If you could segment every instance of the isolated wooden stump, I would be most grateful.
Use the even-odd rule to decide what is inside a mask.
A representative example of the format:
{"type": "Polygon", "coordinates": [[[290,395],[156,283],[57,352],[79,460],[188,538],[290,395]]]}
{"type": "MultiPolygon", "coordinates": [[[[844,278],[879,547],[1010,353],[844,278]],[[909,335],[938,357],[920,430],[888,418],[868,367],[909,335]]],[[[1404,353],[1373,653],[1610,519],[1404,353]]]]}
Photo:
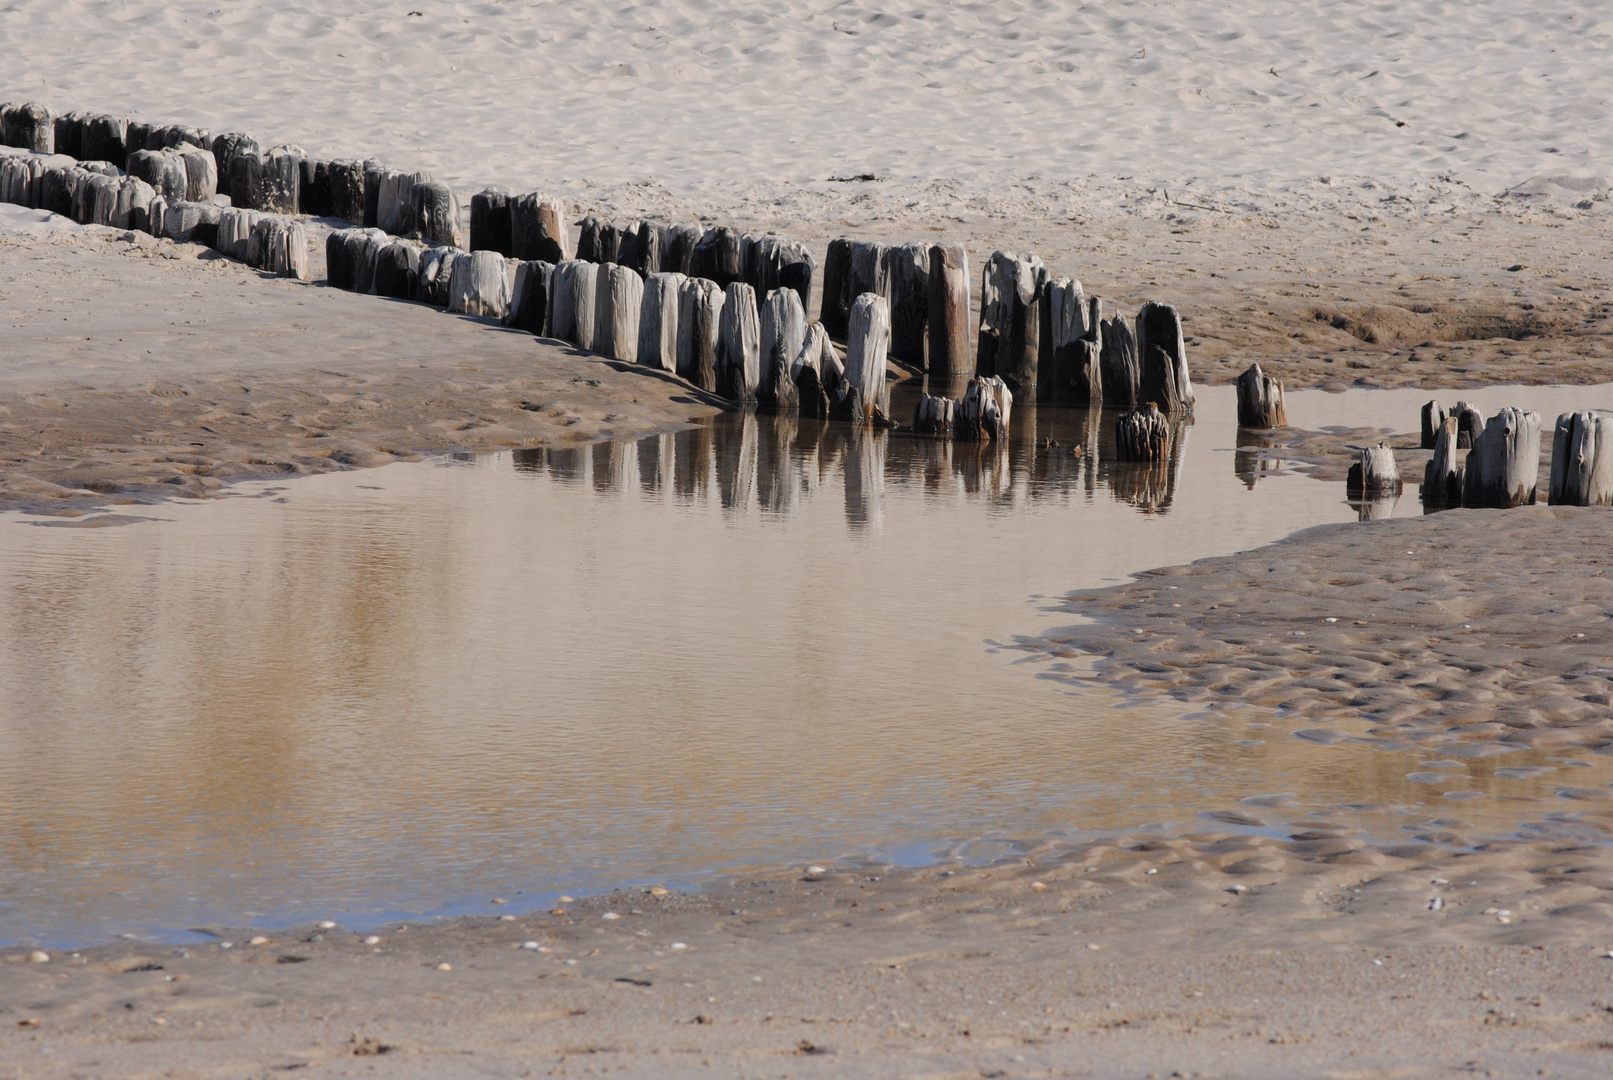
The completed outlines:
{"type": "Polygon", "coordinates": [[[927,370],[926,330],[928,325],[929,269],[929,246],[917,243],[909,243],[889,248],[886,257],[891,320],[891,356],[898,361],[921,370],[927,370]]]}
{"type": "Polygon", "coordinates": [[[673,373],[677,373],[680,304],[682,291],[688,279],[680,273],[656,272],[649,275],[644,281],[637,348],[637,360],[641,364],[673,373]]]}
{"type": "Polygon", "coordinates": [[[1255,429],[1286,427],[1287,421],[1282,382],[1264,375],[1258,363],[1254,363],[1236,379],[1238,423],[1240,427],[1255,429]]]}
{"type": "Polygon", "coordinates": [[[760,320],[754,290],[749,284],[735,280],[726,286],[721,318],[718,382],[720,393],[742,404],[756,400],[760,381],[760,320]]]}
{"type": "Polygon", "coordinates": [[[470,251],[491,250],[513,258],[511,199],[508,190],[501,188],[490,188],[472,195],[470,205],[469,237],[470,251]]]}
{"type": "Polygon", "coordinates": [[[716,392],[721,330],[721,313],[726,302],[726,294],[710,279],[687,277],[680,291],[678,325],[677,373],[694,386],[709,392],[716,392]]]}
{"type": "Polygon", "coordinates": [[[1147,401],[1136,410],[1122,414],[1116,420],[1116,460],[1151,462],[1165,461],[1169,459],[1173,432],[1169,420],[1153,401],[1147,401]]]}
{"type": "Polygon", "coordinates": [[[1347,477],[1347,492],[1353,497],[1371,499],[1392,497],[1398,495],[1402,488],[1402,482],[1392,450],[1387,442],[1380,442],[1377,446],[1358,448],[1356,462],[1350,466],[1347,477]]]}
{"type": "Polygon", "coordinates": [[[889,303],[884,296],[866,291],[853,302],[848,320],[845,371],[833,412],[834,417],[855,423],[888,423],[889,408],[886,366],[890,329],[889,303]]]}
{"type": "Polygon", "coordinates": [[[767,297],[760,314],[760,381],[758,399],[763,406],[779,412],[796,412],[800,402],[791,371],[805,343],[807,328],[804,309],[796,292],[787,288],[777,288],[767,297]]]}
{"type": "Polygon", "coordinates": [[[1596,506],[1613,504],[1613,412],[1584,410],[1559,415],[1554,433],[1548,500],[1553,505],[1596,506]]]}
{"type": "Polygon", "coordinates": [[[1456,507],[1461,505],[1463,492],[1466,455],[1459,452],[1457,418],[1443,415],[1434,440],[1434,453],[1425,468],[1421,497],[1424,504],[1433,507],[1456,507]]]}
{"type": "Polygon", "coordinates": [[[1421,430],[1420,449],[1434,449],[1441,429],[1448,414],[1435,398],[1426,403],[1421,410],[1421,430]]]}
{"type": "Polygon", "coordinates": [[[557,266],[562,262],[575,258],[572,236],[562,203],[541,193],[532,192],[513,197],[510,204],[511,224],[511,242],[514,257],[522,260],[547,262],[557,266]]]}
{"type": "Polygon", "coordinates": [[[954,416],[957,403],[949,398],[921,394],[914,416],[913,427],[915,434],[940,437],[949,440],[953,435],[954,416]]]}
{"type": "Polygon", "coordinates": [[[420,248],[415,242],[395,238],[377,253],[375,265],[373,291],[378,296],[401,300],[413,300],[417,290],[420,255],[420,248]]]}
{"type": "Polygon", "coordinates": [[[597,301],[600,320],[596,330],[595,351],[624,362],[636,362],[644,286],[644,280],[634,269],[618,264],[602,264],[599,282],[600,293],[597,301]]]}
{"type": "Polygon", "coordinates": [[[525,261],[519,263],[513,281],[510,305],[503,321],[505,325],[539,336],[548,335],[549,300],[554,268],[551,264],[541,261],[525,261]]]}
{"type": "Polygon", "coordinates": [[[1141,373],[1139,396],[1144,401],[1152,400],[1173,419],[1192,415],[1195,397],[1188,369],[1180,318],[1174,306],[1149,302],[1143,305],[1136,318],[1137,334],[1136,346],[1141,373]]]}
{"type": "Polygon", "coordinates": [[[851,301],[855,298],[851,291],[851,263],[856,241],[844,237],[829,241],[823,271],[823,290],[819,320],[833,338],[844,340],[851,301]]]}
{"type": "Polygon", "coordinates": [[[1508,508],[1535,503],[1540,453],[1540,418],[1538,413],[1507,406],[1490,418],[1479,437],[1475,440],[1466,460],[1463,497],[1463,506],[1508,508]]]}
{"type": "Polygon", "coordinates": [[[994,253],[984,268],[977,359],[977,374],[1000,376],[1016,395],[1034,399],[1038,383],[1040,303],[1048,272],[1035,255],[1013,255],[999,251],[994,253]]]}
{"type": "Polygon", "coordinates": [[[962,399],[954,411],[953,422],[953,436],[956,441],[1006,443],[1010,430],[1011,411],[1014,395],[1004,380],[995,376],[977,376],[969,382],[962,399]]]}
{"type": "Polygon", "coordinates": [[[55,154],[55,114],[45,105],[35,102],[27,102],[7,107],[0,116],[0,141],[6,145],[44,154],[55,154]]]}
{"type": "Polygon", "coordinates": [[[1138,361],[1135,338],[1130,326],[1124,318],[1117,315],[1109,320],[1100,320],[1102,381],[1104,406],[1128,411],[1135,410],[1141,402],[1141,369],[1138,361]]]}

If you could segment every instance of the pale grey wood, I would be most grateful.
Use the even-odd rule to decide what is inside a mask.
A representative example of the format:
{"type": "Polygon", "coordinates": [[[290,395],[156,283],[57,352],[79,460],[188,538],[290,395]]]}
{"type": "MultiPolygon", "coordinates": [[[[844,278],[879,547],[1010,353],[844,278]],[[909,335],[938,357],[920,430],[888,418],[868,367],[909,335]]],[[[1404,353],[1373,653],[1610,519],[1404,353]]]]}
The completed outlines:
{"type": "Polygon", "coordinates": [[[500,252],[486,250],[469,253],[462,252],[454,259],[450,274],[448,309],[453,312],[472,316],[502,319],[508,307],[510,295],[510,284],[505,258],[500,252]]]}
{"type": "Polygon", "coordinates": [[[1426,402],[1421,411],[1421,432],[1420,449],[1435,449],[1439,433],[1447,416],[1447,412],[1437,399],[1426,402]]]}
{"type": "Polygon", "coordinates": [[[950,243],[933,245],[929,253],[927,316],[928,346],[927,362],[930,387],[950,398],[961,397],[975,369],[971,358],[968,325],[970,304],[967,252],[962,244],[950,243]]]}
{"type": "Polygon", "coordinates": [[[886,255],[891,321],[891,337],[890,354],[897,361],[922,370],[928,370],[926,342],[929,306],[929,246],[917,243],[908,243],[891,247],[886,255]]]}
{"type": "Polygon", "coordinates": [[[43,154],[55,154],[55,114],[46,106],[37,102],[27,102],[7,106],[0,113],[0,140],[6,145],[43,154]]]}
{"type": "Polygon", "coordinates": [[[1116,458],[1121,461],[1161,462],[1169,459],[1173,433],[1170,421],[1153,401],[1146,401],[1138,409],[1121,414],[1116,421],[1116,458]]]}
{"type": "Polygon", "coordinates": [[[701,390],[716,392],[718,387],[719,348],[721,335],[721,314],[726,302],[726,293],[709,279],[686,277],[680,291],[678,326],[677,371],[680,376],[701,390]]]}
{"type": "Polygon", "coordinates": [[[216,162],[211,152],[187,144],[179,146],[174,152],[183,160],[186,179],[185,199],[192,202],[213,203],[218,192],[218,176],[216,162]]]}
{"type": "Polygon", "coordinates": [[[1402,482],[1392,449],[1387,442],[1381,442],[1375,446],[1357,448],[1357,461],[1351,465],[1347,475],[1347,490],[1350,495],[1367,499],[1388,498],[1399,494],[1402,488],[1402,482]]]}
{"type": "Polygon", "coordinates": [[[1006,443],[1009,435],[1011,415],[1014,396],[1006,381],[996,376],[975,376],[969,383],[962,398],[954,412],[953,435],[957,441],[1006,443]]]}
{"type": "Polygon", "coordinates": [[[1485,417],[1481,410],[1464,401],[1457,401],[1450,414],[1456,418],[1458,423],[1458,447],[1462,449],[1471,449],[1485,429],[1485,417]]]}
{"type": "MultiPolygon", "coordinates": [[[[147,230],[152,236],[159,237],[163,235],[163,221],[166,211],[166,201],[158,194],[152,198],[147,209],[147,230]]],[[[94,191],[87,182],[80,190],[94,191]]],[[[94,197],[91,193],[90,199],[92,207],[94,197]]]]}
{"type": "Polygon", "coordinates": [[[303,281],[310,281],[311,271],[308,251],[309,241],[307,230],[303,222],[288,218],[285,223],[283,247],[277,250],[272,268],[277,275],[303,281]]]}
{"type": "Polygon", "coordinates": [[[993,254],[983,269],[981,306],[977,353],[977,374],[999,376],[1018,395],[1028,400],[1034,400],[1038,384],[1040,305],[1048,271],[1035,255],[1018,255],[998,251],[993,254]]]}
{"type": "Polygon", "coordinates": [[[760,381],[760,320],[754,290],[749,284],[735,280],[727,284],[721,318],[719,393],[741,403],[755,401],[760,381]]]}
{"type": "MultiPolygon", "coordinates": [[[[463,247],[460,223],[461,209],[456,196],[448,185],[439,181],[428,180],[414,185],[410,191],[409,234],[427,243],[463,247]]],[[[490,248],[502,257],[505,253],[490,248]]]]}
{"type": "Polygon", "coordinates": [[[1282,382],[1264,374],[1258,363],[1254,363],[1236,379],[1238,426],[1253,429],[1267,429],[1288,426],[1282,382]]]}
{"type": "Polygon", "coordinates": [[[110,226],[112,221],[123,180],[119,178],[105,177],[92,184],[94,195],[93,203],[90,207],[90,220],[93,224],[110,226]]]}
{"type": "Polygon", "coordinates": [[[1483,432],[1474,441],[1465,464],[1463,505],[1470,507],[1513,507],[1535,503],[1539,466],[1541,420],[1539,414],[1513,407],[1506,407],[1487,420],[1483,432]]]}
{"type": "Polygon", "coordinates": [[[187,192],[186,162],[178,154],[140,149],[127,158],[127,172],[147,182],[169,203],[185,201],[187,192]]]}
{"type": "Polygon", "coordinates": [[[915,434],[933,436],[948,439],[952,438],[956,403],[951,398],[932,396],[926,393],[921,395],[915,411],[913,426],[915,434]]]}
{"type": "Polygon", "coordinates": [[[638,342],[642,313],[644,279],[632,268],[618,264],[602,264],[599,278],[597,303],[600,321],[596,329],[595,351],[620,361],[631,363],[638,360],[638,342]]]}
{"type": "Polygon", "coordinates": [[[184,243],[193,242],[211,245],[216,239],[221,208],[208,204],[181,201],[169,203],[164,221],[163,235],[176,242],[184,243]]]}
{"type": "Polygon", "coordinates": [[[796,386],[798,411],[803,418],[823,420],[829,419],[831,407],[843,370],[842,364],[826,329],[821,321],[814,323],[807,329],[802,346],[791,366],[791,377],[796,386]]]}
{"type": "MultiPolygon", "coordinates": [[[[447,309],[451,302],[454,266],[465,253],[442,245],[433,245],[422,249],[416,286],[416,301],[447,309]]],[[[356,283],[357,291],[373,292],[374,270],[379,251],[391,242],[391,236],[378,228],[367,232],[379,234],[379,240],[367,237],[361,251],[361,258],[368,257],[369,273],[365,274],[361,266],[356,283]]]]}
{"type": "Polygon", "coordinates": [[[504,325],[539,336],[546,336],[549,332],[548,320],[554,268],[551,264],[539,260],[519,261],[513,280],[510,305],[503,320],[504,325]]]}
{"type": "Polygon", "coordinates": [[[1434,434],[1434,452],[1426,467],[1421,494],[1423,504],[1434,507],[1461,506],[1466,455],[1458,451],[1458,421],[1454,416],[1442,415],[1438,428],[1434,434]]]}
{"type": "Polygon", "coordinates": [[[598,271],[597,265],[580,259],[566,261],[557,268],[557,274],[565,270],[564,280],[556,281],[556,315],[560,313],[561,296],[563,292],[568,315],[565,335],[558,329],[553,330],[553,336],[566,340],[584,350],[594,349],[597,277],[598,271]]]}
{"type": "Polygon", "coordinates": [[[1551,505],[1597,506],[1613,504],[1613,412],[1583,410],[1559,415],[1555,426],[1548,498],[1551,505]]]}
{"type": "Polygon", "coordinates": [[[675,373],[677,368],[680,302],[681,293],[687,279],[684,274],[673,272],[654,272],[644,280],[637,347],[637,359],[640,364],[675,373]]]}
{"type": "Polygon", "coordinates": [[[828,243],[823,272],[823,291],[820,310],[820,321],[832,337],[844,339],[851,301],[855,298],[851,290],[851,263],[856,242],[843,236],[828,243]]]}
{"type": "Polygon", "coordinates": [[[144,231],[149,227],[149,208],[152,199],[156,197],[155,189],[137,177],[126,177],[119,188],[111,224],[117,228],[144,231]]]}
{"type": "Polygon", "coordinates": [[[864,292],[853,302],[848,319],[845,371],[838,395],[836,416],[856,422],[887,422],[889,408],[886,365],[890,331],[889,303],[885,297],[873,292],[864,292]]]}
{"type": "Polygon", "coordinates": [[[1104,406],[1129,411],[1135,410],[1140,402],[1141,370],[1138,361],[1135,338],[1130,326],[1124,318],[1117,316],[1099,322],[1101,336],[1100,353],[1104,406]]]}
{"type": "Polygon", "coordinates": [[[792,368],[804,345],[807,331],[805,312],[798,294],[791,288],[775,288],[767,297],[760,314],[760,339],[759,400],[762,405],[780,412],[797,412],[799,400],[792,374],[792,368]]]}
{"type": "MultiPolygon", "coordinates": [[[[879,296],[889,302],[890,296],[889,264],[887,260],[888,248],[885,244],[860,242],[853,245],[851,253],[848,287],[851,306],[864,294],[871,293],[879,296]]],[[[850,332],[849,326],[850,309],[848,305],[848,336],[850,332]]]]}

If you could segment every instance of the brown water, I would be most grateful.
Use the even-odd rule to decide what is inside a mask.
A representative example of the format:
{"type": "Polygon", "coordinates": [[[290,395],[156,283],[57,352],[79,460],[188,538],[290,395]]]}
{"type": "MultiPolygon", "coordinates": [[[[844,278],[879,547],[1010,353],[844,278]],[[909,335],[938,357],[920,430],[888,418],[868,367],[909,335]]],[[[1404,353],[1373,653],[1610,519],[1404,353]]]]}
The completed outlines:
{"type": "MultiPolygon", "coordinates": [[[[123,528],[55,528],[18,515],[0,519],[0,941],[78,942],[125,932],[173,937],[190,927],[337,918],[358,927],[401,915],[485,911],[495,895],[521,909],[556,895],[636,883],[690,883],[719,870],[863,857],[912,863],[997,856],[1019,844],[1119,830],[1185,828],[1250,799],[1292,816],[1356,814],[1385,836],[1452,812],[1497,833],[1561,807],[1552,791],[1607,768],[1525,754],[1428,766],[1404,753],[1289,738],[1291,725],[1258,710],[1190,713],[1057,684],[1007,644],[1069,619],[1048,609],[1064,591],[1122,580],[1128,572],[1261,545],[1308,525],[1357,518],[1341,487],[1281,470],[1253,475],[1235,449],[1231,394],[1207,389],[1178,462],[1156,471],[1113,464],[1099,419],[1075,410],[1017,410],[1014,445],[997,451],[735,415],[678,435],[240,486],[232,499],[138,509],[150,521],[123,528]]],[[[1294,395],[1296,425],[1360,409],[1411,425],[1420,395],[1294,395]]],[[[1553,390],[1503,394],[1545,407],[1553,390]]]]}

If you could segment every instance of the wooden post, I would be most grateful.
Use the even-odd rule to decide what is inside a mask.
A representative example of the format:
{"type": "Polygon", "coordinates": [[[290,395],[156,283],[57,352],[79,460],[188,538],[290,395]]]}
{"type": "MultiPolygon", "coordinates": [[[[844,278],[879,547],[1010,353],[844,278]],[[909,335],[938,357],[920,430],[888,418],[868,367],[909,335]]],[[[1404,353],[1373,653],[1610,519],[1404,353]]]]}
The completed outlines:
{"type": "Polygon", "coordinates": [[[1386,498],[1398,495],[1403,487],[1392,450],[1387,442],[1380,442],[1377,446],[1357,448],[1358,461],[1350,466],[1347,477],[1347,491],[1351,496],[1368,499],[1386,498]]]}
{"type": "Polygon", "coordinates": [[[1040,324],[1038,334],[1039,349],[1037,399],[1046,402],[1069,403],[1074,395],[1074,375],[1072,364],[1077,358],[1074,351],[1066,347],[1085,337],[1086,304],[1080,281],[1066,277],[1053,278],[1049,275],[1043,286],[1039,311],[1040,324]]]}
{"type": "Polygon", "coordinates": [[[572,259],[561,262],[555,268],[552,293],[551,336],[571,343],[585,350],[592,350],[594,338],[595,288],[597,273],[596,266],[583,260],[572,259]]]}
{"type": "Polygon", "coordinates": [[[763,406],[779,412],[797,412],[799,405],[799,398],[792,371],[804,345],[807,331],[804,309],[796,292],[788,288],[776,288],[767,297],[760,315],[760,350],[758,399],[763,406]]]}
{"type": "MultiPolygon", "coordinates": [[[[452,301],[453,270],[457,262],[469,255],[456,249],[436,245],[422,248],[415,300],[446,309],[452,301]]],[[[364,273],[362,261],[374,261],[369,252],[378,250],[390,241],[387,233],[377,229],[367,231],[373,238],[366,241],[360,253],[361,261],[358,286],[362,286],[364,273]]]]}
{"type": "Polygon", "coordinates": [[[420,246],[411,240],[394,239],[379,251],[376,258],[373,290],[377,296],[403,300],[413,300],[417,289],[420,254],[420,246]]]}
{"type": "Polygon", "coordinates": [[[83,118],[79,113],[71,111],[56,117],[54,124],[54,153],[77,159],[82,158],[82,140],[83,118]]]}
{"type": "Polygon", "coordinates": [[[844,370],[826,329],[820,320],[808,328],[800,351],[791,366],[791,374],[796,386],[799,413],[803,418],[827,420],[844,370]]]}
{"type": "Polygon", "coordinates": [[[256,141],[243,133],[235,132],[221,133],[214,137],[211,151],[215,159],[217,173],[222,183],[227,185],[232,174],[231,169],[234,158],[243,153],[255,154],[259,152],[259,147],[256,141]]]}
{"type": "Polygon", "coordinates": [[[1421,496],[1424,505],[1432,507],[1453,507],[1461,505],[1464,484],[1465,456],[1457,451],[1458,434],[1457,419],[1452,416],[1442,416],[1435,437],[1434,453],[1426,466],[1421,496]]]}
{"type": "Polygon", "coordinates": [[[594,350],[612,358],[629,363],[636,362],[643,293],[643,280],[633,269],[614,263],[600,264],[596,299],[598,320],[596,324],[594,350]]]}
{"type": "Polygon", "coordinates": [[[930,250],[925,244],[908,243],[890,248],[886,256],[891,310],[891,355],[900,362],[927,372],[926,335],[929,311],[929,296],[930,250]]]}
{"type": "Polygon", "coordinates": [[[886,366],[890,329],[889,304],[885,297],[873,292],[864,292],[853,302],[848,321],[846,367],[834,410],[835,418],[849,420],[854,423],[875,423],[888,426],[889,409],[886,366]]]}
{"type": "Polygon", "coordinates": [[[485,250],[461,255],[455,259],[450,273],[449,308],[452,312],[475,316],[502,319],[508,307],[510,287],[505,258],[499,253],[485,250]]]}
{"type": "Polygon", "coordinates": [[[503,321],[504,325],[543,337],[548,331],[547,321],[550,291],[554,267],[544,261],[524,261],[519,264],[514,277],[510,306],[503,321]]]}
{"type": "Polygon", "coordinates": [[[617,260],[619,264],[632,270],[642,277],[646,275],[645,264],[648,244],[647,227],[649,223],[639,220],[631,223],[621,230],[618,245],[617,260]]]}
{"type": "Polygon", "coordinates": [[[1463,506],[1509,508],[1535,503],[1540,453],[1540,414],[1508,406],[1490,418],[1468,454],[1465,468],[1463,506]]]}
{"type": "Polygon", "coordinates": [[[1048,272],[1035,255],[1013,255],[999,251],[993,254],[984,268],[976,374],[1000,376],[1015,395],[1034,401],[1038,380],[1040,304],[1048,272]]]}
{"type": "MultiPolygon", "coordinates": [[[[170,203],[164,221],[163,234],[176,242],[203,244],[210,247],[216,242],[220,208],[214,205],[180,201],[170,203]]],[[[112,224],[119,192],[116,187],[102,193],[109,196],[108,204],[104,212],[104,224],[112,224]]],[[[98,205],[98,216],[102,213],[98,205]]]]}
{"type": "Polygon", "coordinates": [[[462,246],[459,222],[459,204],[448,184],[436,181],[415,184],[410,193],[410,234],[428,243],[438,243],[456,247],[462,246]]]}
{"type": "Polygon", "coordinates": [[[304,159],[302,163],[302,172],[299,190],[299,206],[302,213],[314,217],[329,217],[331,212],[332,197],[330,163],[324,160],[304,159]]]}
{"type": "Polygon", "coordinates": [[[536,192],[513,197],[510,203],[511,227],[511,243],[514,258],[548,262],[554,265],[575,258],[571,233],[561,202],[536,192]]]}
{"type": "Polygon", "coordinates": [[[597,264],[602,261],[600,256],[601,248],[601,233],[606,223],[596,215],[586,215],[578,224],[579,229],[576,254],[578,260],[597,264]]]}
{"type": "Polygon", "coordinates": [[[1559,415],[1555,426],[1548,498],[1550,505],[1596,506],[1613,504],[1613,412],[1583,410],[1559,415]]]}
{"type": "Polygon", "coordinates": [[[1169,420],[1153,401],[1147,401],[1136,410],[1122,414],[1116,420],[1116,458],[1122,461],[1161,462],[1169,460],[1173,431],[1169,420]]]}
{"type": "Polygon", "coordinates": [[[1139,394],[1141,399],[1154,401],[1172,419],[1191,416],[1194,404],[1194,393],[1188,369],[1180,317],[1174,306],[1149,302],[1143,305],[1136,318],[1137,334],[1136,345],[1141,374],[1139,394]]]}
{"type": "Polygon", "coordinates": [[[687,277],[680,291],[678,328],[677,373],[699,389],[709,392],[717,392],[721,314],[726,301],[725,293],[710,279],[687,277]]]}
{"type": "Polygon", "coordinates": [[[680,273],[688,277],[692,272],[695,249],[703,236],[703,231],[699,226],[685,223],[671,225],[666,229],[663,241],[663,249],[660,267],[663,271],[680,273]]]}
{"type": "MultiPolygon", "coordinates": [[[[326,259],[327,281],[330,287],[349,291],[353,289],[354,269],[353,230],[338,230],[329,232],[326,242],[326,259]]],[[[249,212],[228,208],[221,215],[221,219],[217,247],[222,254],[234,257],[235,245],[245,238],[241,234],[242,216],[249,212]]]]}
{"type": "Polygon", "coordinates": [[[1484,431],[1486,426],[1484,415],[1479,409],[1463,401],[1458,401],[1451,411],[1451,415],[1457,418],[1458,426],[1458,449],[1470,449],[1476,445],[1477,440],[1484,431]]]}
{"type": "Polygon", "coordinates": [[[186,165],[182,158],[157,151],[150,151],[142,149],[131,154],[127,161],[128,172],[151,185],[155,191],[169,203],[184,201],[187,188],[186,165]]]}
{"type": "MultiPolygon", "coordinates": [[[[156,191],[148,184],[136,177],[126,177],[118,192],[113,225],[118,228],[142,231],[149,231],[149,208],[152,199],[156,197],[156,191]]],[[[213,246],[217,247],[217,230],[213,246]]]]}
{"type": "Polygon", "coordinates": [[[492,250],[509,257],[516,256],[512,240],[512,215],[510,194],[505,188],[489,188],[472,196],[470,207],[469,237],[471,250],[492,250]]]}
{"type": "Polygon", "coordinates": [[[971,361],[968,331],[969,305],[968,256],[962,244],[948,243],[931,246],[929,254],[927,313],[928,343],[928,370],[930,385],[948,397],[960,397],[974,371],[971,361]]]}
{"type": "Polygon", "coordinates": [[[731,281],[725,289],[726,296],[722,310],[718,377],[719,393],[743,404],[756,400],[760,381],[760,324],[754,289],[741,281],[731,281]]]}
{"type": "Polygon", "coordinates": [[[1240,427],[1255,429],[1286,427],[1287,421],[1282,382],[1264,375],[1258,363],[1254,363],[1236,379],[1238,422],[1240,427]]]}
{"type": "Polygon", "coordinates": [[[681,291],[687,279],[683,274],[658,272],[649,275],[644,281],[637,349],[638,363],[670,372],[677,372],[677,353],[681,291]]]}
{"type": "Polygon", "coordinates": [[[186,145],[174,151],[183,162],[186,178],[186,201],[212,204],[217,194],[218,180],[215,160],[210,152],[186,145]]]}
{"type": "Polygon", "coordinates": [[[1141,373],[1137,358],[1135,338],[1126,320],[1118,315],[1110,319],[1100,321],[1100,363],[1102,371],[1103,406],[1130,411],[1136,409],[1141,402],[1140,393],[1141,373]]]}
{"type": "Polygon", "coordinates": [[[126,162],[128,155],[128,148],[126,144],[127,122],[125,118],[100,114],[89,117],[83,128],[81,160],[108,162],[116,165],[126,162]]]}
{"type": "MultiPolygon", "coordinates": [[[[887,246],[879,243],[856,243],[852,249],[848,287],[852,305],[864,294],[872,293],[885,299],[888,305],[891,297],[890,272],[887,246]]],[[[850,332],[848,307],[848,344],[850,332]]]]}
{"type": "Polygon", "coordinates": [[[1014,395],[1003,379],[993,376],[976,376],[970,382],[961,401],[953,414],[953,436],[957,441],[1007,443],[1010,430],[1010,419],[1014,395]]]}
{"type": "Polygon", "coordinates": [[[1420,449],[1435,449],[1439,434],[1448,413],[1436,399],[1426,403],[1421,409],[1421,432],[1420,449]]]}
{"type": "Polygon", "coordinates": [[[852,295],[850,291],[852,253],[856,243],[850,239],[842,237],[831,241],[828,246],[824,265],[823,288],[819,320],[832,337],[844,340],[852,295]]]}
{"type": "Polygon", "coordinates": [[[707,230],[696,247],[693,258],[695,273],[714,281],[725,290],[729,284],[740,280],[741,260],[741,233],[730,227],[720,227],[707,230]]]}
{"type": "Polygon", "coordinates": [[[950,398],[921,394],[915,413],[913,427],[915,434],[934,436],[946,439],[952,438],[956,403],[950,398]]]}
{"type": "Polygon", "coordinates": [[[29,102],[8,107],[0,117],[0,140],[6,145],[44,154],[55,154],[55,115],[48,107],[36,102],[29,102]]]}

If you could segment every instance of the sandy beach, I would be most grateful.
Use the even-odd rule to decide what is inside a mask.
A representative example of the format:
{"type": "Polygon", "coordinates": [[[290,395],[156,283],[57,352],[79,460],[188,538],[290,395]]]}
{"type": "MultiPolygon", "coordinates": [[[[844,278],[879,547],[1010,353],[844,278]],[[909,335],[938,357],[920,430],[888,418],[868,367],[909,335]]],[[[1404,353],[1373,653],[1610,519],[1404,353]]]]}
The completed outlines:
{"type": "MultiPolygon", "coordinates": [[[[769,867],[667,892],[640,887],[541,907],[510,896],[509,915],[400,922],[382,928],[205,926],[188,945],[124,939],[0,950],[0,1080],[43,1077],[687,1075],[780,1076],[1605,1076],[1613,1059],[1613,794],[1604,764],[1613,740],[1606,510],[1533,507],[1319,527],[1256,550],[1151,570],[1128,584],[1044,600],[1055,616],[1007,642],[1043,680],[1249,719],[1281,738],[1381,752],[1387,771],[1423,757],[1427,785],[1455,763],[1483,763],[1476,799],[1410,832],[1390,808],[1338,794],[1336,813],[1286,814],[1284,800],[1205,807],[1195,831],[1076,840],[1028,836],[1002,861],[769,867]],[[1553,790],[1552,802],[1508,803],[1508,769],[1553,790]]],[[[831,238],[964,242],[974,279],[992,250],[1030,251],[1128,314],[1151,298],[1181,309],[1194,380],[1225,385],[1253,361],[1294,389],[1420,388],[1448,402],[1469,388],[1613,381],[1613,144],[1605,127],[1607,19],[1595,11],[1521,13],[1500,3],[1410,8],[1040,4],[751,5],[486,3],[214,5],[22,0],[0,14],[0,97],[251,132],[262,142],[428,170],[466,196],[490,184],[556,193],[573,213],[740,225],[822,246],[831,238]]],[[[121,507],[218,496],[232,485],[484,451],[554,449],[689,427],[726,406],[679,380],[474,319],[325,287],[321,241],[310,283],[270,278],[205,249],[4,206],[0,219],[0,509],[116,525],[121,507]]],[[[1422,475],[1411,414],[1372,427],[1294,428],[1254,438],[1262,453],[1340,480],[1353,445],[1388,437],[1409,481],[1422,475]]]]}

